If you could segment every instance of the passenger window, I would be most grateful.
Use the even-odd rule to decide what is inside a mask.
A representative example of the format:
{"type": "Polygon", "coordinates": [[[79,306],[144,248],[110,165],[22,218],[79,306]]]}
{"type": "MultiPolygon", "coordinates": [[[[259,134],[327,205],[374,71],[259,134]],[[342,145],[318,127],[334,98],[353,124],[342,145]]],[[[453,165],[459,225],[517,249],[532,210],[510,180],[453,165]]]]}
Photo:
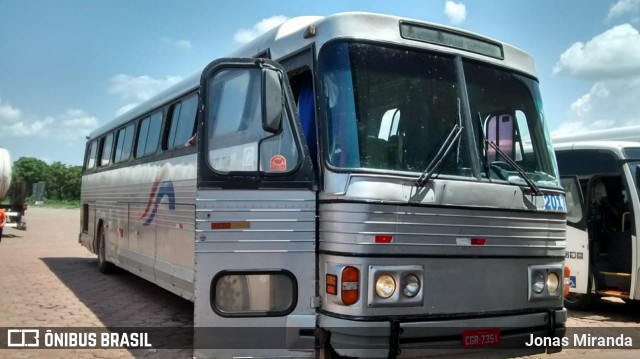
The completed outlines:
{"type": "Polygon", "coordinates": [[[101,155],[100,166],[106,166],[110,163],[112,151],[113,135],[114,134],[110,133],[101,140],[101,155]]]}
{"type": "Polygon", "coordinates": [[[94,141],[90,144],[88,155],[86,161],[86,167],[85,165],[86,170],[94,169],[95,165],[95,159],[96,155],[97,143],[98,142],[94,141]]]}
{"type": "Polygon", "coordinates": [[[166,147],[167,149],[182,148],[186,146],[189,140],[194,134],[197,105],[198,100],[197,95],[193,95],[188,98],[181,101],[173,106],[172,111],[170,128],[166,147]]]}
{"type": "Polygon", "coordinates": [[[162,111],[158,111],[151,116],[147,117],[140,121],[136,151],[136,158],[142,157],[156,152],[159,140],[160,129],[162,122],[162,111]]]}
{"type": "Polygon", "coordinates": [[[582,204],[582,196],[581,189],[575,177],[570,178],[561,178],[561,186],[565,189],[566,193],[566,197],[567,213],[566,218],[568,222],[575,224],[580,223],[583,217],[582,204]]]}
{"type": "Polygon", "coordinates": [[[282,129],[277,135],[264,131],[262,124],[261,87],[261,71],[257,69],[248,70],[244,69],[238,70],[222,70],[210,84],[211,101],[212,105],[210,117],[212,131],[209,135],[209,162],[214,170],[223,172],[240,171],[260,171],[270,173],[282,173],[289,172],[298,166],[299,154],[297,145],[294,139],[289,117],[287,113],[283,113],[282,129]]]}
{"type": "Polygon", "coordinates": [[[134,125],[132,124],[124,128],[118,130],[116,138],[115,155],[114,163],[124,162],[130,158],[134,131],[134,125]]]}

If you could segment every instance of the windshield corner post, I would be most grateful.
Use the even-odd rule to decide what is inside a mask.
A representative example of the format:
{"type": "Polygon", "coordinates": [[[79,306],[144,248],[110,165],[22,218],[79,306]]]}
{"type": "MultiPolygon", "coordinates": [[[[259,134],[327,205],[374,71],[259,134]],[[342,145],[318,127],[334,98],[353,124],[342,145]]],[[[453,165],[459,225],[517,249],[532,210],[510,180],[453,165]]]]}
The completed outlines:
{"type": "Polygon", "coordinates": [[[480,161],[480,156],[474,134],[474,128],[472,120],[470,105],[461,55],[455,56],[456,74],[457,80],[459,84],[459,96],[461,103],[461,113],[463,124],[463,128],[469,144],[469,152],[471,168],[474,176],[479,180],[481,180],[481,173],[479,165],[480,161]]]}

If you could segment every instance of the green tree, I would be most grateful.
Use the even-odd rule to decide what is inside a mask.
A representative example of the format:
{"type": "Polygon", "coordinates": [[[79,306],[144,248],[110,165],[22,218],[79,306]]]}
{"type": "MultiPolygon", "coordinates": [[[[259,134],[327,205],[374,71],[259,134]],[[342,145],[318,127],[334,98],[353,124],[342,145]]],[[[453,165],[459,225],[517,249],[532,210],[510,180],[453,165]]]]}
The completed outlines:
{"type": "Polygon", "coordinates": [[[24,181],[27,185],[27,194],[32,195],[33,184],[42,181],[46,182],[45,189],[45,198],[57,200],[79,200],[81,187],[82,170],[82,166],[68,166],[60,162],[55,162],[50,165],[43,161],[35,158],[27,157],[22,157],[13,163],[13,181],[24,181]]]}
{"type": "Polygon", "coordinates": [[[27,194],[32,195],[33,184],[42,181],[46,181],[48,174],[49,167],[46,162],[32,157],[21,157],[13,163],[13,181],[24,181],[27,185],[27,194]]]}

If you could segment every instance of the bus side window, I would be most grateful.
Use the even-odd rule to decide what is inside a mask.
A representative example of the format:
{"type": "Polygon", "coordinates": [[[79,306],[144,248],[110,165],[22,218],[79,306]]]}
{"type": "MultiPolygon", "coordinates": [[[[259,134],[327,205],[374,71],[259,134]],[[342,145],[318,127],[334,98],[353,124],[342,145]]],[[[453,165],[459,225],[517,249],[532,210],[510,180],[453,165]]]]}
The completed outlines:
{"type": "Polygon", "coordinates": [[[569,178],[561,178],[561,184],[566,192],[566,197],[567,213],[566,218],[568,222],[573,224],[577,224],[582,221],[583,217],[582,205],[582,198],[581,189],[578,182],[576,178],[571,177],[569,178]]]}
{"type": "Polygon", "coordinates": [[[159,140],[160,130],[162,122],[162,111],[158,111],[150,116],[143,118],[140,122],[137,136],[135,157],[139,158],[156,152],[159,140]]]}
{"type": "Polygon", "coordinates": [[[109,165],[111,161],[112,148],[113,138],[113,132],[103,137],[100,141],[100,161],[99,166],[102,167],[109,165]]]}
{"type": "Polygon", "coordinates": [[[164,149],[184,148],[194,133],[198,98],[197,95],[193,95],[175,104],[171,110],[171,116],[169,120],[170,125],[166,143],[163,147],[164,149]]]}
{"type": "Polygon", "coordinates": [[[292,86],[296,85],[296,89],[294,89],[294,95],[297,101],[297,106],[304,137],[306,140],[309,151],[313,164],[317,169],[317,144],[316,133],[315,110],[314,92],[312,75],[310,70],[305,70],[304,72],[292,78],[292,86]]]}
{"type": "Polygon", "coordinates": [[[124,162],[130,158],[133,136],[134,130],[134,126],[135,125],[131,124],[126,127],[118,130],[116,138],[115,154],[115,158],[114,163],[124,162]]]}
{"type": "Polygon", "coordinates": [[[89,148],[88,154],[86,159],[85,170],[90,170],[94,168],[95,167],[96,159],[97,142],[96,141],[92,141],[89,148]]]}
{"type": "Polygon", "coordinates": [[[297,167],[299,161],[298,148],[293,136],[288,112],[283,113],[282,130],[278,133],[274,134],[264,131],[262,124],[261,101],[261,71],[257,70],[224,70],[217,74],[211,85],[210,93],[212,106],[210,117],[212,132],[209,136],[209,161],[213,169],[223,172],[240,171],[259,171],[275,173],[289,172],[297,167]],[[262,162],[258,165],[258,156],[262,162]]]}

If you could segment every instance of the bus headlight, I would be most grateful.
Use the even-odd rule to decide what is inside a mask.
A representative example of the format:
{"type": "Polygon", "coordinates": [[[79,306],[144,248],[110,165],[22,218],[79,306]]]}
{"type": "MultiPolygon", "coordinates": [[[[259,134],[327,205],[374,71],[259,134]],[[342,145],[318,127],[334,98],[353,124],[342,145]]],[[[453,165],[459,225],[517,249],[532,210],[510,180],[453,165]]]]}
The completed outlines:
{"type": "Polygon", "coordinates": [[[416,296],[420,290],[421,284],[419,278],[413,274],[409,274],[404,277],[403,282],[403,286],[402,290],[404,295],[407,297],[412,298],[416,296]]]}
{"type": "Polygon", "coordinates": [[[548,275],[546,283],[549,293],[553,294],[557,292],[560,286],[560,282],[559,278],[557,274],[551,271],[548,275]]]}
{"type": "Polygon", "coordinates": [[[394,293],[396,289],[396,284],[394,279],[391,275],[386,274],[379,276],[376,281],[375,288],[376,294],[380,297],[385,299],[391,297],[394,293]]]}
{"type": "Polygon", "coordinates": [[[532,282],[531,286],[534,293],[539,294],[543,292],[545,285],[545,278],[543,273],[539,272],[535,272],[533,275],[532,282]]]}

